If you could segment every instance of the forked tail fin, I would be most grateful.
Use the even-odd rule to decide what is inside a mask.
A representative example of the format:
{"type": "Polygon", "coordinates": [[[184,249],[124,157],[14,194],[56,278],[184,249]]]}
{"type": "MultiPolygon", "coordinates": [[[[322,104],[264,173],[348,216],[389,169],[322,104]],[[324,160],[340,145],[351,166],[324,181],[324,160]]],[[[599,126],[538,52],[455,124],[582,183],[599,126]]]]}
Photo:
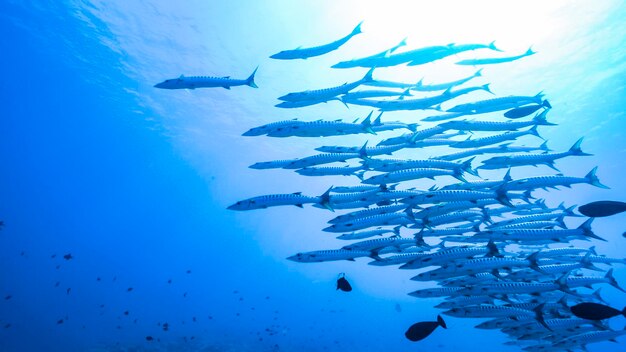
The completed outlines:
{"type": "Polygon", "coordinates": [[[257,66],[250,76],[246,79],[245,83],[249,86],[254,88],[258,88],[258,87],[254,81],[255,75],[258,69],[258,66],[257,66]]]}

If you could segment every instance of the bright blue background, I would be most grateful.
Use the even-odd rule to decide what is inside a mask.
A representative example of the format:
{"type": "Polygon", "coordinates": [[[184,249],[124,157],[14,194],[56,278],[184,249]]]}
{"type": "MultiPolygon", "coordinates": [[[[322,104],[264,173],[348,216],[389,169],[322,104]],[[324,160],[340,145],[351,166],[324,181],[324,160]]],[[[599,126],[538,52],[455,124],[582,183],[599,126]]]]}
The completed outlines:
{"type": "MultiPolygon", "coordinates": [[[[367,266],[366,261],[313,264],[292,263],[283,259],[295,252],[339,247],[344,244],[319,231],[331,216],[321,209],[280,208],[240,213],[225,211],[227,204],[256,195],[302,191],[316,196],[330,185],[357,181],[343,178],[311,179],[283,170],[259,171],[246,168],[254,162],[311,155],[315,146],[332,144],[361,145],[368,136],[307,140],[240,137],[247,128],[282,119],[344,118],[348,120],[367,115],[368,109],[346,108],[334,103],[298,110],[274,109],[275,98],[287,92],[335,85],[360,78],[363,70],[330,70],[332,63],[382,50],[409,35],[409,47],[494,40],[512,56],[532,46],[540,53],[512,64],[484,68],[485,78],[497,95],[546,93],[554,107],[549,119],[560,126],[541,131],[556,151],[567,149],[579,136],[587,136],[582,148],[596,156],[558,161],[564,173],[580,177],[597,164],[599,178],[613,189],[606,191],[582,185],[566,191],[543,194],[551,205],[626,198],[623,176],[626,167],[625,120],[625,8],[621,1],[500,4],[496,2],[426,4],[394,3],[255,1],[176,3],[172,2],[0,1],[0,132],[0,218],[6,225],[0,232],[0,297],[13,296],[0,302],[0,351],[62,351],[146,349],[197,350],[211,345],[222,350],[332,350],[469,350],[468,341],[480,343],[482,351],[505,351],[503,334],[471,329],[479,321],[447,318],[449,331],[439,330],[420,344],[409,343],[402,334],[413,322],[434,319],[436,300],[417,300],[405,294],[421,286],[408,280],[414,273],[367,266]],[[258,90],[240,86],[228,90],[163,91],[152,88],[152,84],[181,75],[229,75],[243,79],[259,64],[258,90]],[[362,19],[364,32],[334,53],[304,61],[271,61],[268,56],[281,50],[324,43],[344,35],[362,19]],[[356,290],[347,296],[333,290],[338,272],[347,272],[356,290]],[[161,343],[144,341],[147,334],[161,339],[161,343]],[[168,322],[171,330],[163,333],[158,323],[168,322]],[[61,257],[68,252],[75,257],[68,262],[61,257]]],[[[385,79],[439,81],[464,77],[475,69],[454,67],[454,59],[422,67],[379,70],[374,75],[385,79]]],[[[624,258],[623,216],[596,220],[593,230],[611,242],[598,244],[598,252],[624,258]]],[[[617,306],[623,305],[624,295],[607,286],[602,295],[617,306]]],[[[592,351],[623,350],[622,343],[590,345],[592,351]]],[[[399,113],[385,118],[413,121],[429,114],[399,113]]],[[[547,168],[521,168],[514,177],[551,172],[547,168]]],[[[616,278],[626,284],[624,268],[616,267],[616,278]]],[[[615,318],[614,328],[623,328],[624,318],[615,318]]],[[[422,157],[445,152],[436,148],[422,157]]]]}

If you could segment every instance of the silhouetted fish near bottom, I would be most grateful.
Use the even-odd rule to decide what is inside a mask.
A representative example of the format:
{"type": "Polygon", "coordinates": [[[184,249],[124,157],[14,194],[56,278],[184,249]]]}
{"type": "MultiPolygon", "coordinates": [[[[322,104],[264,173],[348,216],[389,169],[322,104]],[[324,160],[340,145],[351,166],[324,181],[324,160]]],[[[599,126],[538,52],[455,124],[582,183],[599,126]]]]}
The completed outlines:
{"type": "Polygon", "coordinates": [[[349,282],[345,278],[345,274],[342,273],[340,277],[337,279],[337,283],[336,290],[340,290],[344,292],[348,292],[352,291],[352,288],[349,282]]]}
{"type": "Polygon", "coordinates": [[[529,115],[533,113],[543,107],[550,109],[552,108],[551,104],[545,99],[542,104],[538,104],[525,106],[520,107],[509,110],[503,115],[510,119],[515,119],[524,117],[529,115]]]}
{"type": "Polygon", "coordinates": [[[614,215],[626,211],[626,203],[617,201],[597,201],[583,205],[578,208],[579,212],[584,215],[590,217],[604,217],[614,215]]]}
{"type": "Polygon", "coordinates": [[[422,340],[427,337],[439,326],[447,329],[445,322],[442,317],[438,314],[436,322],[421,322],[414,324],[405,332],[405,336],[411,341],[418,341],[422,340]]]}
{"type": "Polygon", "coordinates": [[[602,304],[592,303],[580,303],[570,308],[573,314],[580,318],[590,320],[602,320],[614,317],[620,315],[624,315],[626,318],[626,308],[621,311],[617,309],[602,304]]]}
{"type": "Polygon", "coordinates": [[[151,336],[146,336],[146,340],[148,341],[152,341],[155,339],[151,336]]]}

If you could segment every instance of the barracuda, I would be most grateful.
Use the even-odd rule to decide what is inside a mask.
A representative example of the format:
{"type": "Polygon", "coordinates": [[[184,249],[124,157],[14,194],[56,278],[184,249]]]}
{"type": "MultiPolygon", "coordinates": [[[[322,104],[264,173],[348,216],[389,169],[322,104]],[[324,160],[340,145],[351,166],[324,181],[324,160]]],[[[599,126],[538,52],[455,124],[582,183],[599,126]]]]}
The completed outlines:
{"type": "MultiPolygon", "coordinates": [[[[376,260],[368,263],[369,265],[378,266],[388,266],[401,264],[419,257],[426,255],[426,254],[417,252],[419,253],[405,253],[382,258],[382,260],[376,260]]],[[[431,248],[421,247],[425,250],[429,250],[431,248]]]]}
{"type": "Polygon", "coordinates": [[[464,141],[451,144],[451,147],[456,148],[475,148],[498,143],[509,140],[514,140],[522,136],[527,135],[533,135],[539,138],[543,139],[539,134],[537,130],[537,126],[535,126],[530,129],[522,131],[514,131],[492,136],[473,139],[468,139],[464,141]]]}
{"type": "Polygon", "coordinates": [[[499,255],[498,249],[492,242],[486,246],[462,247],[454,247],[446,249],[442,249],[437,252],[421,257],[420,257],[408,262],[400,267],[400,269],[417,269],[432,266],[442,265],[457,259],[469,259],[479,255],[484,255],[490,257],[499,255]]]}
{"type": "Polygon", "coordinates": [[[504,110],[530,104],[542,104],[543,93],[539,93],[534,96],[512,96],[502,97],[479,101],[465,104],[457,105],[447,110],[447,112],[463,112],[469,114],[476,114],[504,110]]]}
{"type": "Polygon", "coordinates": [[[383,56],[387,56],[395,51],[399,48],[406,45],[406,37],[400,43],[393,47],[382,52],[358,59],[355,59],[348,61],[341,62],[330,67],[333,68],[343,68],[364,67],[374,67],[372,66],[368,66],[368,62],[383,56]]]}
{"type": "Polygon", "coordinates": [[[338,249],[340,250],[328,250],[314,251],[302,253],[298,253],[295,255],[289,257],[286,259],[298,262],[321,262],[330,261],[345,260],[354,261],[355,258],[364,257],[370,257],[375,258],[377,257],[368,251],[356,251],[344,250],[338,249]]]}
{"type": "Polygon", "coordinates": [[[482,69],[479,69],[472,75],[465,78],[454,81],[444,83],[436,84],[429,85],[423,84],[423,79],[418,82],[412,89],[418,91],[435,91],[446,90],[456,86],[460,85],[473,79],[474,78],[482,76],[482,69]]]}
{"type": "Polygon", "coordinates": [[[419,168],[414,168],[410,169],[404,169],[370,177],[362,181],[363,183],[370,184],[382,184],[399,182],[424,178],[434,179],[435,176],[451,176],[464,182],[465,178],[463,177],[464,171],[460,169],[449,170],[449,169],[419,168]]]}
{"type": "Polygon", "coordinates": [[[319,197],[314,197],[302,195],[300,191],[292,194],[278,194],[259,196],[240,201],[228,207],[231,210],[245,210],[262,209],[275,206],[294,205],[300,207],[304,204],[319,203],[322,199],[319,197]]]}
{"type": "Polygon", "coordinates": [[[536,267],[536,263],[532,260],[523,260],[507,258],[501,258],[490,257],[484,258],[472,259],[456,263],[455,262],[444,265],[441,268],[425,272],[411,278],[411,280],[418,281],[427,281],[438,280],[476,274],[486,272],[492,272],[499,269],[524,268],[529,267],[536,267]]]}
{"type": "Polygon", "coordinates": [[[353,230],[359,230],[377,226],[393,226],[410,224],[415,221],[411,219],[405,213],[399,212],[401,213],[388,213],[375,215],[363,218],[359,218],[348,222],[334,224],[323,229],[326,232],[333,232],[338,233],[353,230]]]}
{"type": "Polygon", "coordinates": [[[523,179],[509,181],[501,185],[500,188],[507,191],[522,190],[531,190],[539,188],[546,189],[544,188],[562,186],[569,187],[574,184],[586,183],[597,187],[606,189],[610,188],[601,183],[596,175],[597,167],[594,167],[587,175],[581,178],[557,175],[532,177],[523,179]]]}
{"type": "Polygon", "coordinates": [[[349,213],[348,214],[340,215],[327,222],[332,224],[350,221],[360,218],[376,215],[390,213],[394,213],[398,211],[406,209],[406,205],[402,204],[398,204],[394,205],[391,205],[372,208],[349,213]]]}
{"type": "Polygon", "coordinates": [[[400,249],[404,247],[415,246],[422,246],[427,248],[431,248],[423,242],[420,238],[404,238],[397,236],[393,236],[385,238],[372,239],[359,242],[344,246],[340,249],[348,250],[377,252],[381,249],[387,247],[394,247],[400,249]]]}
{"type": "Polygon", "coordinates": [[[413,133],[405,134],[401,136],[386,139],[377,144],[378,146],[399,145],[410,141],[414,142],[420,140],[439,134],[447,130],[448,129],[438,126],[426,129],[417,131],[413,133]]]}
{"type": "Polygon", "coordinates": [[[462,296],[460,297],[455,297],[449,300],[442,302],[435,306],[435,308],[444,309],[449,309],[457,307],[463,307],[481,304],[494,304],[494,298],[487,296],[474,296],[470,297],[462,296]]]}
{"type": "Polygon", "coordinates": [[[594,218],[591,218],[577,228],[575,229],[524,229],[502,230],[495,230],[483,231],[474,236],[477,238],[483,238],[500,241],[512,241],[529,242],[547,240],[557,242],[562,242],[572,238],[577,239],[585,239],[592,238],[607,241],[592,232],[590,226],[594,218]]]}
{"type": "Polygon", "coordinates": [[[547,142],[545,142],[538,147],[532,147],[510,146],[510,143],[505,143],[498,146],[486,147],[478,148],[474,149],[445,155],[436,157],[433,157],[433,159],[446,160],[454,160],[461,159],[466,157],[484,154],[510,153],[515,152],[528,152],[540,150],[545,151],[549,151],[549,148],[547,146],[547,142]]]}
{"type": "Polygon", "coordinates": [[[348,240],[352,240],[363,239],[372,237],[376,236],[380,236],[387,233],[393,233],[399,236],[400,230],[400,225],[392,229],[388,229],[380,228],[372,230],[356,232],[349,233],[343,234],[337,237],[337,239],[348,240]]]}
{"type": "Polygon", "coordinates": [[[567,152],[520,155],[516,155],[493,157],[483,161],[483,165],[478,168],[487,169],[495,169],[528,165],[545,165],[557,171],[560,171],[554,166],[554,162],[559,159],[570,156],[589,156],[593,155],[583,152],[580,146],[584,138],[580,138],[567,152]]]}
{"type": "Polygon", "coordinates": [[[444,202],[467,201],[477,201],[483,199],[497,199],[501,204],[510,205],[509,197],[506,192],[494,191],[477,191],[455,190],[439,190],[435,191],[426,192],[408,197],[402,200],[401,202],[407,204],[430,204],[444,202]]]}
{"type": "Polygon", "coordinates": [[[505,317],[526,316],[536,316],[536,312],[532,311],[504,306],[488,305],[478,305],[474,306],[470,306],[454,308],[443,312],[443,314],[458,317],[483,318],[505,317]]]}
{"type": "Polygon", "coordinates": [[[191,76],[189,77],[182,75],[178,78],[174,79],[169,79],[155,85],[153,87],[164,89],[189,89],[204,88],[221,87],[227,89],[229,89],[234,86],[241,86],[246,85],[254,88],[258,88],[254,81],[255,75],[258,69],[258,66],[247,79],[234,79],[229,76],[220,77],[210,76],[191,76]]]}
{"type": "Polygon", "coordinates": [[[383,172],[391,172],[416,168],[432,168],[436,169],[459,170],[477,176],[479,175],[471,168],[471,164],[474,158],[472,158],[462,163],[440,160],[427,159],[417,160],[393,159],[371,159],[367,161],[367,165],[373,170],[383,172]]]}
{"type": "Polygon", "coordinates": [[[283,60],[302,59],[306,59],[312,57],[319,56],[328,53],[337,49],[344,44],[354,36],[361,33],[361,28],[362,22],[360,22],[352,31],[351,33],[347,35],[342,38],[337,40],[330,43],[319,46],[307,48],[298,48],[291,50],[285,50],[271,56],[270,58],[283,60]]]}
{"type": "Polygon", "coordinates": [[[444,288],[430,288],[414,291],[408,294],[409,295],[414,297],[423,298],[443,297],[456,296],[456,292],[460,290],[460,288],[452,287],[446,287],[444,288]]]}
{"type": "Polygon", "coordinates": [[[339,86],[315,90],[310,90],[299,92],[290,93],[280,97],[278,99],[283,101],[294,102],[313,100],[318,101],[333,98],[346,93],[364,83],[372,80],[372,74],[374,70],[372,67],[363,78],[354,82],[344,84],[339,86]]]}
{"type": "Polygon", "coordinates": [[[512,121],[506,122],[484,121],[472,121],[468,120],[452,121],[446,122],[440,125],[441,126],[450,129],[469,131],[509,131],[516,130],[521,128],[539,125],[552,126],[556,125],[547,121],[545,112],[537,115],[532,119],[528,121],[512,121]]]}

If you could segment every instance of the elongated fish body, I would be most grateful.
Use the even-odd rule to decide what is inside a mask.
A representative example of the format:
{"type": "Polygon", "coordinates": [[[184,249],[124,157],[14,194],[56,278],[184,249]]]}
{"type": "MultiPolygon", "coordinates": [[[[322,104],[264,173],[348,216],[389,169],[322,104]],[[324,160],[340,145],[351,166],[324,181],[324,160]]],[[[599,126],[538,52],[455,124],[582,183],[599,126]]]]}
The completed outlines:
{"type": "Polygon", "coordinates": [[[476,174],[471,168],[471,160],[461,163],[441,160],[429,159],[414,160],[406,159],[371,159],[367,162],[368,167],[376,171],[385,172],[391,172],[415,168],[433,168],[437,169],[460,170],[473,174],[476,174]]]}
{"type": "Polygon", "coordinates": [[[492,136],[473,139],[470,139],[449,145],[454,148],[475,148],[498,143],[509,140],[514,140],[524,135],[531,134],[540,138],[542,137],[538,134],[536,126],[528,130],[520,131],[512,131],[497,135],[492,136]]]}
{"type": "Polygon", "coordinates": [[[556,283],[539,283],[517,282],[504,282],[500,283],[492,283],[467,287],[464,288],[458,292],[464,295],[477,295],[520,294],[533,294],[558,290],[562,287],[556,283]]]}
{"type": "Polygon", "coordinates": [[[462,170],[454,169],[456,170],[438,169],[415,168],[413,169],[405,169],[371,177],[362,181],[363,183],[370,184],[379,184],[392,183],[404,181],[413,180],[424,178],[430,178],[432,179],[436,176],[445,176],[445,175],[454,177],[462,181],[465,181],[462,170]]]}
{"type": "Polygon", "coordinates": [[[546,258],[559,257],[573,255],[577,255],[581,253],[585,253],[589,252],[594,253],[594,248],[590,248],[568,247],[564,247],[560,248],[555,248],[543,249],[537,253],[537,258],[546,258]]]}
{"type": "Polygon", "coordinates": [[[391,88],[406,89],[410,89],[414,88],[417,84],[417,82],[409,83],[398,82],[379,80],[373,80],[371,81],[366,83],[363,85],[376,87],[391,88]]]}
{"type": "Polygon", "coordinates": [[[597,331],[576,335],[565,339],[555,343],[553,347],[560,348],[564,348],[573,347],[584,346],[591,343],[604,342],[602,341],[614,340],[618,337],[626,335],[626,329],[622,330],[614,331],[611,330],[607,331],[597,331]]]}
{"type": "Polygon", "coordinates": [[[541,114],[545,114],[552,107],[548,100],[544,100],[541,105],[537,104],[523,106],[512,109],[504,113],[504,116],[510,119],[515,119],[524,117],[529,115],[533,113],[542,108],[545,108],[541,114]]]}
{"type": "Polygon", "coordinates": [[[500,279],[492,274],[490,273],[486,272],[484,273],[480,273],[473,275],[469,276],[446,279],[439,282],[440,286],[451,287],[463,287],[477,285],[500,282],[500,279]]]}
{"type": "Polygon", "coordinates": [[[440,126],[450,129],[469,131],[511,131],[526,127],[538,125],[555,125],[546,121],[545,116],[538,115],[538,116],[531,120],[525,121],[512,121],[506,122],[484,121],[473,121],[465,120],[451,121],[441,124],[440,126]]]}
{"type": "Polygon", "coordinates": [[[472,222],[475,220],[479,220],[486,221],[486,213],[481,211],[467,210],[466,211],[456,212],[430,217],[426,217],[422,219],[422,223],[415,224],[420,228],[438,226],[446,224],[450,224],[460,222],[472,222]]]}
{"type": "MultiPolygon", "coordinates": [[[[390,155],[394,152],[404,148],[404,145],[392,145],[394,146],[372,147],[366,147],[363,153],[367,156],[390,155]]],[[[314,149],[324,153],[345,154],[344,153],[352,154],[359,153],[363,147],[355,147],[333,146],[323,146],[314,149]]]]}
{"type": "Polygon", "coordinates": [[[336,238],[338,239],[347,240],[351,240],[364,239],[376,236],[381,236],[388,233],[394,233],[399,234],[398,229],[388,229],[378,228],[378,229],[363,231],[347,233],[341,235],[336,238]]]}
{"type": "Polygon", "coordinates": [[[380,186],[360,185],[356,186],[341,186],[333,187],[331,191],[331,193],[350,193],[363,192],[380,189],[380,186]]]}
{"type": "Polygon", "coordinates": [[[359,218],[388,213],[394,213],[406,209],[406,205],[402,204],[397,204],[395,205],[391,205],[372,208],[353,212],[346,214],[340,215],[327,222],[331,224],[349,221],[359,218]]]}
{"type": "Polygon", "coordinates": [[[342,249],[348,250],[363,251],[376,251],[383,248],[388,247],[395,247],[399,248],[416,245],[416,239],[411,237],[412,238],[404,238],[396,236],[391,237],[366,240],[348,245],[342,247],[342,249]]]}
{"type": "MultiPolygon", "coordinates": [[[[385,90],[374,90],[372,89],[368,90],[361,90],[349,93],[347,93],[340,98],[347,101],[355,99],[375,98],[382,97],[399,97],[409,95],[411,94],[406,92],[400,92],[385,90]]],[[[368,82],[363,85],[371,85],[372,82],[368,82]]]]}
{"type": "Polygon", "coordinates": [[[500,204],[494,199],[485,199],[474,202],[466,201],[452,202],[430,206],[419,211],[414,213],[414,217],[420,219],[428,217],[432,218],[432,217],[440,215],[444,215],[454,211],[464,210],[468,210],[472,208],[482,208],[488,205],[495,204],[500,204]]]}
{"type": "Polygon", "coordinates": [[[467,201],[477,201],[481,199],[498,199],[504,202],[506,197],[502,194],[494,191],[477,191],[455,190],[439,190],[437,191],[430,191],[408,197],[400,201],[405,204],[430,204],[444,202],[467,201]]]}
{"type": "Polygon", "coordinates": [[[381,132],[399,129],[406,129],[415,132],[417,125],[418,124],[407,124],[402,122],[396,121],[391,121],[393,122],[388,122],[376,124],[373,124],[371,127],[372,131],[377,132],[381,132]]]}
{"type": "Polygon", "coordinates": [[[423,298],[443,297],[456,296],[456,292],[458,292],[461,288],[451,287],[444,287],[442,288],[430,288],[414,291],[408,294],[409,295],[414,297],[423,298]]]}
{"type": "Polygon", "coordinates": [[[494,329],[504,329],[518,326],[521,324],[536,322],[534,318],[527,315],[519,317],[511,317],[497,318],[486,321],[475,326],[475,328],[480,329],[486,329],[490,330],[494,329]]]}
{"type": "Polygon", "coordinates": [[[518,217],[511,219],[500,221],[492,224],[488,227],[498,227],[513,224],[538,221],[549,221],[555,219],[564,218],[562,217],[567,216],[573,214],[568,212],[557,212],[553,213],[544,213],[524,216],[518,217]]]}
{"type": "Polygon", "coordinates": [[[271,56],[269,58],[284,60],[301,59],[305,59],[312,57],[319,56],[330,52],[336,50],[344,44],[354,36],[361,33],[361,26],[362,22],[360,22],[353,30],[351,33],[340,39],[324,45],[314,47],[306,48],[299,48],[291,50],[285,50],[271,56]]]}
{"type": "Polygon", "coordinates": [[[227,89],[234,86],[241,86],[246,85],[254,88],[258,88],[254,81],[254,77],[258,68],[258,66],[247,79],[233,79],[228,76],[223,77],[205,76],[193,76],[187,77],[182,75],[178,78],[174,79],[169,79],[155,85],[154,87],[164,89],[187,89],[206,88],[221,87],[227,89]]]}
{"type": "MultiPolygon", "coordinates": [[[[546,319],[545,322],[548,327],[554,332],[561,331],[576,327],[588,325],[592,324],[593,322],[584,319],[574,318],[569,318],[565,319],[546,319]]],[[[528,323],[522,324],[515,327],[508,327],[515,331],[521,331],[530,332],[537,331],[548,332],[544,326],[535,321],[529,321],[528,323]]]]}
{"type": "Polygon", "coordinates": [[[432,157],[433,159],[446,160],[456,160],[472,156],[484,154],[510,153],[515,152],[527,152],[541,150],[547,151],[547,144],[545,141],[541,146],[537,147],[510,146],[508,143],[502,144],[498,146],[484,147],[450,154],[436,157],[432,157]]]}
{"type": "Polygon", "coordinates": [[[303,204],[320,203],[320,197],[314,197],[302,195],[299,191],[298,193],[286,194],[277,194],[260,196],[240,201],[228,207],[231,210],[245,210],[262,209],[275,206],[293,205],[301,207],[303,204]]]}
{"type": "Polygon", "coordinates": [[[299,169],[307,167],[329,163],[338,162],[344,162],[348,160],[361,157],[361,155],[354,153],[325,153],[302,158],[294,161],[290,163],[283,167],[285,169],[299,169]]]}
{"type": "Polygon", "coordinates": [[[491,305],[478,305],[474,306],[469,306],[450,309],[442,313],[444,314],[457,317],[482,318],[507,317],[524,316],[535,316],[536,312],[511,307],[491,305]]]}
{"type": "Polygon", "coordinates": [[[292,109],[304,107],[311,106],[324,103],[327,103],[331,101],[338,101],[343,103],[341,99],[337,97],[321,97],[317,99],[314,96],[313,98],[304,100],[287,101],[283,101],[275,105],[275,107],[287,109],[292,109]]]}
{"type": "Polygon", "coordinates": [[[590,219],[577,228],[575,229],[522,229],[483,231],[475,236],[479,238],[488,238],[492,240],[505,241],[509,241],[530,242],[547,240],[557,242],[567,241],[567,240],[572,238],[577,239],[582,239],[593,238],[603,240],[592,232],[590,226],[592,219],[590,219]]]}
{"type": "Polygon", "coordinates": [[[588,260],[586,261],[594,263],[613,264],[626,264],[626,259],[622,258],[614,258],[602,256],[594,255],[583,255],[577,254],[579,255],[560,256],[556,259],[561,260],[579,262],[583,260],[588,260]]]}
{"type": "Polygon", "coordinates": [[[418,258],[408,262],[400,267],[400,269],[418,269],[430,266],[436,266],[451,262],[452,261],[458,259],[469,259],[475,256],[488,254],[490,250],[488,248],[480,246],[473,246],[471,247],[455,247],[442,250],[418,258]]]}
{"type": "Polygon", "coordinates": [[[490,112],[504,110],[530,104],[542,104],[543,93],[540,93],[534,96],[511,96],[495,98],[469,103],[457,105],[447,110],[447,112],[463,112],[469,114],[473,114],[490,112]]]}
{"type": "Polygon", "coordinates": [[[382,184],[381,187],[369,191],[349,193],[329,194],[328,199],[328,203],[333,205],[341,203],[347,203],[359,201],[364,201],[375,197],[380,193],[382,188],[382,184]]]}
{"type": "Polygon", "coordinates": [[[453,54],[449,46],[430,46],[432,47],[427,47],[415,49],[399,53],[385,55],[373,58],[364,62],[359,63],[359,67],[387,67],[394,66],[410,62],[422,62],[424,63],[437,60],[453,54]]]}
{"type": "Polygon", "coordinates": [[[344,68],[365,67],[371,67],[368,66],[371,61],[383,56],[389,55],[401,47],[406,45],[406,38],[399,43],[395,46],[381,52],[366,57],[355,59],[348,61],[344,61],[331,66],[333,68],[344,68]]]}
{"type": "Polygon", "coordinates": [[[328,232],[340,233],[352,230],[360,230],[372,227],[380,226],[403,225],[413,223],[413,220],[409,219],[404,213],[389,213],[387,214],[380,214],[364,218],[360,218],[347,222],[334,224],[323,229],[323,231],[328,232]]]}
{"type": "Polygon", "coordinates": [[[459,183],[457,184],[447,185],[441,188],[443,190],[488,190],[495,189],[502,185],[506,181],[500,180],[483,180],[479,181],[472,181],[459,183]]]}
{"type": "Polygon", "coordinates": [[[250,129],[242,134],[244,136],[259,136],[284,128],[297,125],[305,124],[306,122],[301,121],[297,120],[288,120],[286,121],[280,121],[271,123],[250,129]]]}
{"type": "Polygon", "coordinates": [[[423,110],[430,109],[449,100],[468,93],[479,90],[484,90],[490,93],[489,84],[486,84],[478,87],[472,87],[464,88],[453,91],[448,91],[436,96],[418,99],[410,99],[386,101],[376,106],[382,111],[414,110],[423,110]]]}
{"type": "Polygon", "coordinates": [[[326,121],[322,120],[287,126],[278,131],[272,131],[266,134],[271,137],[288,137],[292,136],[305,137],[317,137],[369,133],[374,134],[375,132],[370,128],[369,118],[363,123],[351,123],[339,121],[326,121]]]}
{"type": "Polygon", "coordinates": [[[428,85],[424,85],[421,79],[416,85],[412,87],[412,90],[421,91],[437,91],[451,89],[451,88],[462,84],[474,78],[481,76],[482,68],[470,76],[459,80],[444,83],[428,85]]]}
{"type": "Polygon", "coordinates": [[[539,271],[548,275],[562,275],[562,274],[581,269],[588,269],[597,271],[601,270],[588,263],[570,263],[568,264],[561,264],[541,265],[538,267],[539,271]]]}
{"type": "Polygon", "coordinates": [[[323,262],[328,261],[347,260],[354,261],[355,258],[364,257],[370,257],[372,256],[371,252],[367,251],[354,251],[339,249],[337,250],[328,250],[314,251],[302,253],[298,253],[295,255],[289,257],[286,259],[298,262],[323,262]]]}
{"type": "Polygon", "coordinates": [[[501,186],[501,189],[509,191],[518,190],[530,190],[540,188],[554,187],[561,186],[569,187],[574,184],[579,184],[586,183],[601,188],[609,188],[601,183],[596,175],[597,167],[595,167],[583,178],[555,175],[531,177],[523,179],[509,181],[501,186]]]}
{"type": "Polygon", "coordinates": [[[514,61],[536,53],[530,47],[525,53],[515,56],[496,58],[469,59],[456,62],[457,65],[469,65],[474,66],[479,65],[496,64],[514,61]]]}
{"type": "Polygon", "coordinates": [[[434,139],[429,138],[413,142],[409,142],[396,146],[387,146],[390,147],[399,147],[402,149],[413,149],[417,148],[417,149],[434,146],[448,146],[457,142],[449,139],[434,139]]]}
{"type": "Polygon", "coordinates": [[[424,237],[438,237],[445,236],[462,235],[468,233],[476,232],[479,230],[476,228],[456,227],[455,228],[437,229],[424,229],[419,233],[424,237]]]}
{"type": "Polygon", "coordinates": [[[411,141],[415,141],[422,140],[440,133],[446,131],[446,128],[438,126],[426,129],[417,131],[413,133],[403,134],[402,136],[391,138],[386,139],[377,144],[379,146],[392,145],[396,145],[405,143],[411,141]]]}
{"type": "Polygon", "coordinates": [[[525,222],[506,225],[493,227],[489,229],[497,230],[501,230],[503,231],[513,229],[539,229],[559,227],[565,229],[567,228],[562,221],[533,221],[529,222],[525,222]]]}
{"type": "Polygon", "coordinates": [[[623,292],[625,292],[619,285],[615,278],[613,276],[613,269],[610,269],[604,277],[591,277],[587,276],[569,277],[566,278],[566,283],[569,288],[584,287],[590,287],[594,284],[605,283],[609,284],[623,292]]]}
{"type": "Polygon", "coordinates": [[[464,296],[459,297],[455,297],[446,301],[442,302],[435,306],[435,308],[444,309],[449,309],[457,307],[463,307],[481,304],[494,304],[494,298],[487,296],[469,296],[471,297],[464,296]]]}
{"type": "Polygon", "coordinates": [[[453,119],[462,116],[466,115],[465,113],[461,112],[449,112],[451,113],[446,113],[438,115],[434,115],[423,118],[421,121],[434,122],[443,121],[453,119]]]}
{"type": "Polygon", "coordinates": [[[298,160],[299,159],[288,159],[286,160],[279,160],[263,162],[258,162],[249,166],[249,168],[256,169],[266,169],[283,168],[298,160]]]}
{"type": "Polygon", "coordinates": [[[468,275],[472,275],[485,272],[489,272],[496,269],[509,268],[522,268],[531,266],[531,261],[505,258],[499,258],[489,257],[485,258],[471,259],[466,261],[455,263],[451,263],[438,269],[424,272],[410,279],[416,281],[429,281],[445,279],[468,275]]]}
{"type": "MultiPolygon", "coordinates": [[[[374,200],[370,200],[366,201],[359,201],[340,203],[336,203],[332,204],[332,209],[336,210],[351,209],[357,209],[367,207],[372,205],[376,203],[376,201],[374,200]]],[[[327,206],[326,206],[322,204],[313,204],[313,208],[314,207],[322,209],[327,209],[327,206]]]]}
{"type": "Polygon", "coordinates": [[[339,86],[315,90],[310,90],[299,92],[289,93],[278,98],[280,100],[290,102],[294,102],[310,100],[314,100],[318,101],[323,100],[327,100],[347,93],[351,90],[363,84],[372,80],[373,69],[370,69],[363,78],[354,82],[344,84],[339,86]]]}
{"type": "Polygon", "coordinates": [[[396,255],[386,257],[381,260],[376,260],[368,263],[369,265],[378,266],[388,266],[402,264],[406,262],[420,257],[427,254],[417,252],[415,253],[404,253],[396,255]]]}
{"type": "Polygon", "coordinates": [[[327,176],[334,175],[349,176],[353,176],[358,171],[363,170],[363,166],[358,166],[352,167],[346,166],[344,167],[306,167],[302,169],[296,170],[297,174],[308,176],[327,176]]]}
{"type": "MultiPolygon", "coordinates": [[[[376,203],[384,201],[396,200],[417,195],[423,193],[423,191],[415,190],[409,189],[411,190],[393,190],[384,192],[380,192],[375,195],[372,199],[376,203]]],[[[405,208],[407,207],[405,204],[405,208]]]]}

